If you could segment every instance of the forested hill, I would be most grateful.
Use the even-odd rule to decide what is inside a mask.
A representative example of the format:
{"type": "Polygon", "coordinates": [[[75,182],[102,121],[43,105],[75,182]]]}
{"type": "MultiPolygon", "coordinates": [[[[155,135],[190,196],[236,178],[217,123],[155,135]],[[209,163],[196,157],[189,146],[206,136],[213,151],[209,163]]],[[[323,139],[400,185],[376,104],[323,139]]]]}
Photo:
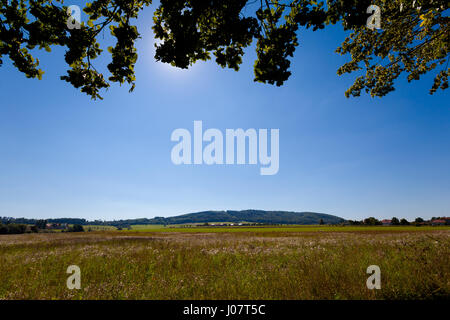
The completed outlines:
{"type": "MultiPolygon", "coordinates": [[[[322,218],[324,224],[336,224],[345,221],[344,219],[336,216],[322,213],[308,212],[269,211],[259,210],[248,210],[236,211],[228,210],[226,211],[208,211],[198,212],[169,217],[157,217],[150,219],[146,218],[108,221],[94,220],[96,221],[89,221],[85,219],[72,218],[46,219],[50,223],[63,223],[87,225],[91,224],[100,225],[122,226],[126,225],[147,224],[177,224],[194,223],[217,222],[247,222],[271,224],[318,224],[322,218]]],[[[16,223],[35,224],[38,219],[12,218],[2,217],[0,222],[5,223],[16,223]]]]}
{"type": "Polygon", "coordinates": [[[155,223],[161,223],[172,224],[193,223],[216,222],[249,222],[275,224],[318,224],[321,218],[326,224],[336,224],[345,220],[336,216],[321,213],[309,212],[298,212],[276,211],[250,210],[234,211],[229,210],[227,211],[207,211],[192,213],[166,218],[155,218],[155,223]]]}

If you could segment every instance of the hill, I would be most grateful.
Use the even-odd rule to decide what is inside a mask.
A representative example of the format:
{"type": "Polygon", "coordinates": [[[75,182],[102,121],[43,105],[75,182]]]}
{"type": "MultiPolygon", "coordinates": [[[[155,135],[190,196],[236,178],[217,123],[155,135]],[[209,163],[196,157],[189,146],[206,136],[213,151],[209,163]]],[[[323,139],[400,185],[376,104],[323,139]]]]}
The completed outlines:
{"type": "Polygon", "coordinates": [[[214,222],[247,222],[271,224],[318,224],[321,218],[325,224],[337,224],[346,220],[343,218],[322,213],[308,212],[271,211],[257,210],[246,210],[238,211],[228,210],[226,211],[206,211],[191,213],[170,217],[156,217],[152,219],[135,219],[114,221],[107,223],[116,226],[139,224],[180,224],[214,222]]]}
{"type": "MultiPolygon", "coordinates": [[[[321,219],[327,224],[337,224],[346,220],[342,218],[329,214],[310,212],[269,211],[259,210],[244,210],[238,211],[229,210],[225,211],[207,211],[191,213],[170,217],[156,217],[151,219],[147,218],[106,221],[94,220],[96,221],[90,221],[83,219],[62,218],[58,219],[48,219],[47,222],[56,223],[63,223],[87,225],[100,225],[121,226],[149,224],[164,224],[168,225],[173,224],[201,223],[210,222],[248,222],[270,224],[301,224],[305,225],[312,224],[318,224],[321,219]]],[[[16,223],[35,224],[37,219],[13,218],[2,217],[0,221],[4,223],[16,223]]]]}
{"type": "MultiPolygon", "coordinates": [[[[322,213],[308,212],[269,211],[259,210],[248,210],[236,211],[228,210],[226,211],[207,211],[192,213],[166,218],[161,218],[168,224],[200,223],[209,222],[249,222],[275,224],[318,224],[321,218],[327,224],[336,224],[345,221],[345,220],[339,217],[322,213]]],[[[159,217],[152,220],[160,219],[159,217]]]]}

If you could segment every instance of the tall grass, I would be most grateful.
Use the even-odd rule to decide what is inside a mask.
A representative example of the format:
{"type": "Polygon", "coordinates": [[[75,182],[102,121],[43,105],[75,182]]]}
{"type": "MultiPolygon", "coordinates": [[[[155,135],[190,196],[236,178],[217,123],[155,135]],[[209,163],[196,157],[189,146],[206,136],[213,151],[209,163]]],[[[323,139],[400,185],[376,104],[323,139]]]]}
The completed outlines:
{"type": "Polygon", "coordinates": [[[0,236],[0,299],[413,299],[450,298],[450,231],[425,231],[419,232],[323,232],[219,233],[165,233],[95,232],[80,234],[47,234],[0,236]],[[366,286],[366,267],[376,264],[381,268],[381,290],[369,290],[366,286]],[[66,270],[69,265],[78,265],[81,269],[81,290],[69,290],[66,286],[66,270]]]}

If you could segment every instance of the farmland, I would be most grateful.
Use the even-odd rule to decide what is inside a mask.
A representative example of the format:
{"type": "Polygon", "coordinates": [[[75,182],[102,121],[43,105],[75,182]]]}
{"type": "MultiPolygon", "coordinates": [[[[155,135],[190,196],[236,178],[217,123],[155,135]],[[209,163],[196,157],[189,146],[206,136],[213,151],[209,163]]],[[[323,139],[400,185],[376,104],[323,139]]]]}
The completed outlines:
{"type": "Polygon", "coordinates": [[[432,299],[450,298],[450,227],[341,227],[319,226],[263,227],[237,227],[233,228],[140,226],[132,230],[107,230],[78,233],[51,233],[8,235],[0,235],[0,299],[432,299]],[[381,290],[369,290],[365,284],[369,275],[365,272],[369,265],[379,265],[381,272],[381,290]],[[69,290],[66,286],[68,265],[78,265],[81,271],[81,289],[69,290]]]}

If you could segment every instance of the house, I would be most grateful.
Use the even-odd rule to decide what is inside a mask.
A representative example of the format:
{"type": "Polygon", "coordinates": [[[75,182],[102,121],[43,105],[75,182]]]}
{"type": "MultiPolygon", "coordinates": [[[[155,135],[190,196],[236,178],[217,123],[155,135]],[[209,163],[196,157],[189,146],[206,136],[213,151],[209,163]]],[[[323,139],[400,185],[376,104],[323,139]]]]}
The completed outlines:
{"type": "Polygon", "coordinates": [[[447,222],[448,220],[443,218],[441,219],[436,219],[431,221],[431,224],[434,225],[445,225],[449,222],[447,222]]]}
{"type": "Polygon", "coordinates": [[[384,219],[381,221],[382,225],[386,226],[387,225],[391,225],[392,220],[386,219],[384,219]]]}

